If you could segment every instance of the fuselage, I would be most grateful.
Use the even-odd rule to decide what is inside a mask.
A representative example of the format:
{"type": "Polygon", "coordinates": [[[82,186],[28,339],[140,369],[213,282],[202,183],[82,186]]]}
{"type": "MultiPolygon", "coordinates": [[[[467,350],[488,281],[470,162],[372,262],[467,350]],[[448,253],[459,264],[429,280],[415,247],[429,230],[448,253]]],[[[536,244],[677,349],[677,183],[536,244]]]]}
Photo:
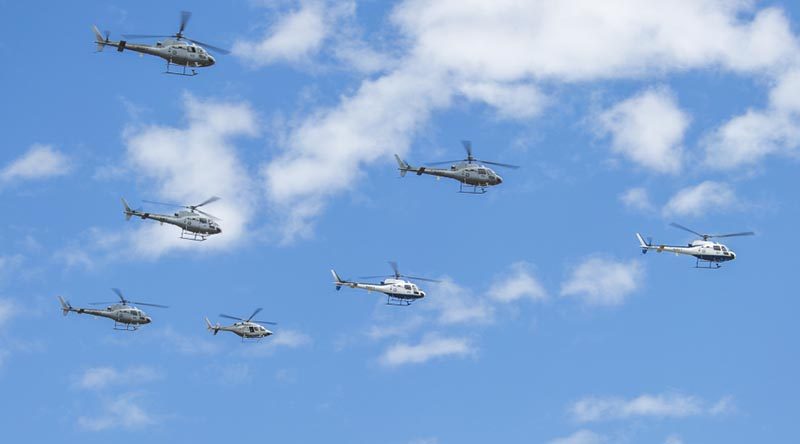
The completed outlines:
{"type": "Polygon", "coordinates": [[[710,241],[696,240],[685,246],[657,245],[651,245],[642,247],[643,249],[654,250],[657,252],[670,252],[676,254],[680,254],[692,256],[702,261],[718,263],[735,260],[736,255],[733,251],[728,249],[725,245],[710,241]]]}
{"type": "Polygon", "coordinates": [[[409,171],[414,171],[418,175],[426,174],[429,175],[454,179],[467,185],[483,187],[498,185],[502,183],[502,178],[491,169],[483,165],[472,163],[453,164],[449,169],[424,167],[419,167],[415,169],[409,169],[409,171]]]}
{"type": "Polygon", "coordinates": [[[95,316],[108,318],[113,320],[118,323],[132,325],[143,325],[151,323],[152,319],[141,310],[134,306],[123,304],[114,304],[105,309],[75,308],[70,307],[68,310],[79,314],[87,314],[95,316]]]}
{"type": "Polygon", "coordinates": [[[160,57],[168,61],[173,64],[193,68],[213,66],[216,60],[202,47],[193,43],[183,40],[168,39],[163,42],[158,42],[154,45],[139,44],[122,41],[106,41],[99,43],[108,46],[116,47],[119,52],[127,50],[160,57]]]}
{"type": "Polygon", "coordinates": [[[214,326],[210,328],[216,332],[219,331],[226,331],[231,332],[243,338],[251,339],[254,338],[263,338],[271,335],[274,333],[257,323],[251,322],[237,322],[229,326],[214,326]]]}
{"type": "Polygon", "coordinates": [[[125,209],[124,213],[128,217],[135,216],[144,219],[149,219],[177,226],[187,231],[207,235],[219,234],[223,231],[214,220],[199,214],[188,211],[181,211],[171,215],[143,212],[136,210],[125,209]]]}
{"type": "Polygon", "coordinates": [[[336,282],[337,287],[344,286],[351,288],[366,290],[370,292],[374,291],[382,293],[394,298],[412,300],[421,299],[425,297],[425,292],[419,289],[414,283],[400,279],[389,278],[377,284],[342,281],[336,282]]]}

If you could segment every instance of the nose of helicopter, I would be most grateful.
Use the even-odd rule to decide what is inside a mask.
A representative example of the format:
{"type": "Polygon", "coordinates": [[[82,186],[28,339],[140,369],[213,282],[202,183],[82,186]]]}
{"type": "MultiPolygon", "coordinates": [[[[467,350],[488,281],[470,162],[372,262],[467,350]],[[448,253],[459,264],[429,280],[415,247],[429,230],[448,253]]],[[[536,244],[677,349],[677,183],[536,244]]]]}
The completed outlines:
{"type": "Polygon", "coordinates": [[[497,175],[496,178],[497,184],[501,184],[503,181],[501,177],[502,176],[497,175]]]}
{"type": "Polygon", "coordinates": [[[214,57],[209,54],[208,57],[209,66],[214,65],[216,62],[214,58],[214,57]]]}
{"type": "Polygon", "coordinates": [[[151,317],[147,316],[144,319],[144,323],[147,324],[151,323],[152,321],[151,317]]]}

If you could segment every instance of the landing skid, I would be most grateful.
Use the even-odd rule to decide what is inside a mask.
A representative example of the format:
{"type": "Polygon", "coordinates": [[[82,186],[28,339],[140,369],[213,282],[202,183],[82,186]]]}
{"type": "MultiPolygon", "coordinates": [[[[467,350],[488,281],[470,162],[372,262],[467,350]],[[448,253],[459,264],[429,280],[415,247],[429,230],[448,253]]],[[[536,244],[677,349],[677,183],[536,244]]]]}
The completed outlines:
{"type": "Polygon", "coordinates": [[[133,324],[129,324],[121,323],[115,321],[114,328],[113,327],[114,330],[123,331],[134,331],[138,330],[138,326],[133,324]]]}
{"type": "Polygon", "coordinates": [[[206,240],[208,236],[207,234],[198,233],[190,231],[184,229],[181,233],[180,239],[201,242],[206,240]]]}
{"type": "Polygon", "coordinates": [[[460,183],[459,193],[468,194],[486,194],[487,190],[486,186],[478,186],[480,185],[468,186],[466,187],[466,191],[463,183],[460,183]]]}
{"type": "Polygon", "coordinates": [[[709,269],[713,270],[721,268],[721,264],[717,262],[713,262],[705,260],[699,259],[699,257],[696,261],[696,265],[695,268],[702,269],[709,269]]]}
{"type": "Polygon", "coordinates": [[[188,65],[179,65],[175,64],[168,60],[167,63],[167,70],[163,73],[168,74],[186,76],[195,76],[198,74],[195,69],[191,68],[191,73],[187,73],[188,65]],[[171,71],[170,68],[173,65],[182,67],[182,71],[171,71]]]}
{"type": "Polygon", "coordinates": [[[413,301],[408,299],[404,299],[388,295],[387,298],[387,305],[398,306],[410,306],[413,301]]]}

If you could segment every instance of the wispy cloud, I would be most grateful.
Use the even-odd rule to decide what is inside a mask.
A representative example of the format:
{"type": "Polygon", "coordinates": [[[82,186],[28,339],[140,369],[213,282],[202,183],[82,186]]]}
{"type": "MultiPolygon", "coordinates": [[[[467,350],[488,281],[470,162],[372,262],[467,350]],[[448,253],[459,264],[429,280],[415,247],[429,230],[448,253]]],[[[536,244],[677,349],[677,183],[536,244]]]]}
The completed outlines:
{"type": "Polygon", "coordinates": [[[612,151],[625,157],[648,170],[660,173],[676,173],[681,169],[684,150],[682,144],[684,134],[689,124],[689,119],[686,113],[679,108],[672,93],[665,88],[648,89],[617,104],[602,113],[597,120],[598,128],[601,133],[610,135],[612,151]]]}
{"type": "Polygon", "coordinates": [[[394,367],[409,364],[421,364],[437,358],[457,356],[462,357],[474,355],[477,351],[472,345],[468,339],[455,337],[442,337],[432,334],[425,337],[420,343],[413,345],[405,343],[398,343],[391,346],[384,352],[378,361],[383,365],[389,367],[394,367]]]}
{"type": "Polygon", "coordinates": [[[102,413],[95,416],[80,416],[77,422],[80,427],[89,431],[102,431],[110,429],[120,429],[129,430],[138,429],[158,423],[156,416],[150,413],[150,410],[141,403],[141,395],[134,393],[122,393],[117,395],[114,399],[102,402],[102,413]]]}
{"type": "MultiPolygon", "coordinates": [[[[247,103],[202,100],[186,93],[183,100],[187,125],[183,128],[159,125],[134,126],[126,129],[124,135],[128,163],[137,176],[152,183],[157,197],[182,204],[198,203],[211,196],[223,197],[207,210],[224,220],[223,235],[206,241],[203,249],[225,248],[236,244],[242,237],[254,212],[256,196],[248,170],[240,158],[233,141],[238,138],[255,136],[259,134],[256,114],[247,103]]],[[[193,243],[180,240],[176,234],[177,228],[162,226],[145,221],[133,220],[129,222],[141,224],[132,235],[122,238],[132,240],[132,245],[118,250],[148,257],[155,257],[174,249],[197,248],[193,243]]]]}
{"type": "Polygon", "coordinates": [[[643,212],[651,212],[655,210],[655,206],[651,201],[648,190],[642,187],[636,187],[627,190],[619,196],[620,200],[627,208],[643,212]]]}
{"type": "Polygon", "coordinates": [[[626,262],[603,258],[595,257],[581,262],[573,271],[570,277],[561,286],[561,296],[578,298],[588,305],[603,306],[621,305],[632,293],[638,289],[643,278],[643,273],[640,263],[635,260],[626,262]]]}
{"type": "Polygon", "coordinates": [[[540,282],[533,274],[532,265],[524,262],[517,262],[512,264],[510,272],[493,283],[488,292],[489,297],[496,301],[505,303],[519,300],[525,298],[538,301],[546,300],[548,296],[546,291],[540,282]]]}
{"type": "Polygon", "coordinates": [[[548,444],[600,444],[607,441],[603,436],[589,430],[579,430],[568,436],[554,439],[548,442],[548,444]]]}
{"type": "Polygon", "coordinates": [[[128,384],[132,381],[139,383],[148,383],[162,378],[163,376],[159,371],[154,368],[146,366],[136,366],[123,369],[119,369],[109,366],[87,368],[83,373],[76,377],[73,385],[77,388],[89,390],[101,390],[113,385],[121,385],[128,384]]]}
{"type": "Polygon", "coordinates": [[[281,349],[291,349],[309,346],[312,342],[311,336],[301,331],[289,329],[281,329],[272,336],[262,340],[243,350],[242,353],[244,356],[257,357],[271,356],[281,349]]]}
{"type": "Polygon", "coordinates": [[[715,403],[711,404],[695,396],[674,393],[654,395],[645,394],[629,399],[614,397],[589,397],[579,400],[570,406],[569,411],[574,420],[580,422],[595,422],[626,419],[636,417],[671,418],[678,418],[703,415],[718,415],[730,412],[732,407],[732,401],[731,397],[726,397],[715,403]]]}
{"type": "Polygon", "coordinates": [[[667,216],[697,216],[711,212],[728,210],[743,204],[737,197],[733,188],[729,184],[712,181],[705,181],[697,185],[684,188],[678,191],[665,205],[662,210],[662,213],[667,216]]]}
{"type": "Polygon", "coordinates": [[[66,155],[57,150],[50,145],[33,144],[25,154],[5,166],[0,172],[0,181],[7,183],[12,183],[17,181],[43,179],[67,174],[71,169],[71,163],[66,155]]]}

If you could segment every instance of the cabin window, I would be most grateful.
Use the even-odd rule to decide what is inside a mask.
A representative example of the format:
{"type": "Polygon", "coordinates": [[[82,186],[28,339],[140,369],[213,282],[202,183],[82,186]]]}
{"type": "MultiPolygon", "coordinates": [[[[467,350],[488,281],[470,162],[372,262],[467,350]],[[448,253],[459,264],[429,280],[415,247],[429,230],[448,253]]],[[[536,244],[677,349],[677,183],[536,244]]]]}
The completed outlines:
{"type": "Polygon", "coordinates": [[[410,290],[411,289],[411,285],[404,285],[404,288],[408,290],[410,290]]]}
{"type": "Polygon", "coordinates": [[[484,169],[478,169],[478,173],[481,174],[486,174],[486,170],[484,169]]]}
{"type": "Polygon", "coordinates": [[[726,252],[728,251],[725,246],[720,247],[722,248],[722,251],[726,252]]]}
{"type": "Polygon", "coordinates": [[[256,331],[253,329],[255,328],[251,326],[250,328],[249,326],[249,331],[252,332],[256,331]]]}
{"type": "Polygon", "coordinates": [[[196,48],[194,47],[190,47],[188,48],[190,52],[194,53],[196,52],[196,48]]]}
{"type": "Polygon", "coordinates": [[[720,246],[715,246],[712,248],[716,251],[720,251],[721,250],[720,246]]]}

